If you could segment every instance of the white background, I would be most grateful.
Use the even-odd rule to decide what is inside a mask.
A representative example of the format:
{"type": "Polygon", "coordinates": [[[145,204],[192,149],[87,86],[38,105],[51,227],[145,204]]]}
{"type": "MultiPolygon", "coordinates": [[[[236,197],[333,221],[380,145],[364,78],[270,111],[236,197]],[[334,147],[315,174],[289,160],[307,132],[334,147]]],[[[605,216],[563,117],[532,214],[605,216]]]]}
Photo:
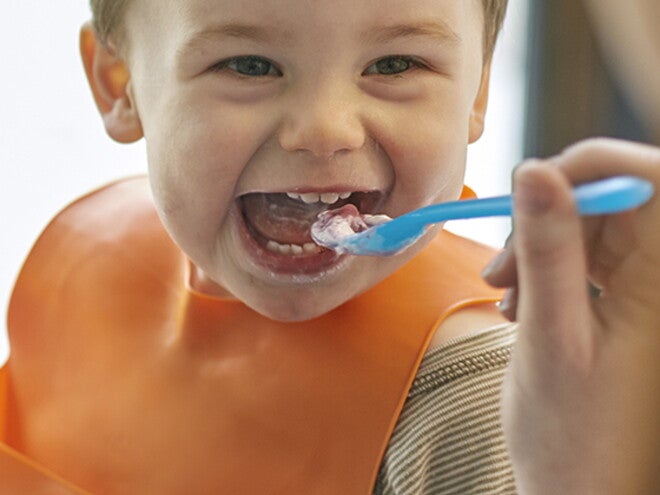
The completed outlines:
{"type": "MultiPolygon", "coordinates": [[[[86,83],[78,53],[78,34],[80,25],[90,17],[86,1],[4,0],[0,24],[0,119],[0,254],[0,364],[8,353],[4,332],[6,305],[14,279],[27,252],[41,230],[57,210],[79,195],[113,178],[144,172],[146,160],[143,142],[128,146],[116,144],[106,137],[86,83]]],[[[467,182],[481,197],[509,192],[510,168],[521,160],[526,32],[526,0],[511,0],[505,31],[495,57],[487,130],[480,142],[470,148],[467,182]]],[[[499,247],[508,233],[508,221],[490,219],[454,224],[452,229],[499,247]]]]}

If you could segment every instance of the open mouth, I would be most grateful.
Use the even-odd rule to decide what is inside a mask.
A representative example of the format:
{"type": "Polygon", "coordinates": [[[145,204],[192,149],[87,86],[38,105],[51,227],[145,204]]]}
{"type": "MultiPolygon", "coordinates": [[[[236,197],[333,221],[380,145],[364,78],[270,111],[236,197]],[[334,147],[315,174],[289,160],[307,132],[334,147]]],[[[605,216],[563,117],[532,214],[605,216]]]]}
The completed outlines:
{"type": "Polygon", "coordinates": [[[374,212],[381,202],[383,194],[377,191],[368,192],[280,193],[250,193],[239,197],[239,205],[247,230],[260,247],[276,256],[294,258],[302,258],[313,257],[328,251],[314,242],[311,236],[310,229],[320,213],[350,204],[354,205],[361,213],[370,214],[374,212]]]}

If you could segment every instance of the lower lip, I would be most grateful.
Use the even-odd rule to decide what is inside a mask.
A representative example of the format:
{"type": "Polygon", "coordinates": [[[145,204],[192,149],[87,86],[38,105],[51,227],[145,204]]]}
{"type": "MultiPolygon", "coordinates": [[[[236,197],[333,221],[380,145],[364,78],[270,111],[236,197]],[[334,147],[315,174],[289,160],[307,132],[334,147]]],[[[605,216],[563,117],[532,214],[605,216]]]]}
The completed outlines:
{"type": "Polygon", "coordinates": [[[253,264],[267,270],[274,275],[289,276],[309,276],[316,278],[331,271],[336,271],[347,259],[348,255],[339,255],[330,249],[322,249],[319,253],[294,256],[278,254],[263,247],[251,234],[238,207],[234,216],[242,248],[253,264]]]}

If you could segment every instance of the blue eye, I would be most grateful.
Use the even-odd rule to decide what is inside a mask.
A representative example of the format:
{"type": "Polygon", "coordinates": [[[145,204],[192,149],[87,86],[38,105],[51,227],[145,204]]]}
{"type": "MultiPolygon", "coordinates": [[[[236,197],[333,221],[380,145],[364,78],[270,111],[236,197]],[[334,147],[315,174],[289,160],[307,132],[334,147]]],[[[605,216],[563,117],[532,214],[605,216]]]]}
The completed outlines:
{"type": "Polygon", "coordinates": [[[369,75],[377,74],[378,75],[397,75],[406,72],[415,67],[420,67],[423,65],[413,58],[408,56],[389,56],[379,60],[370,66],[365,70],[364,74],[369,75]]]}
{"type": "Polygon", "coordinates": [[[243,76],[254,77],[277,76],[281,76],[281,72],[270,62],[262,57],[254,56],[239,56],[220,62],[212,67],[212,71],[220,71],[228,69],[243,76]]]}

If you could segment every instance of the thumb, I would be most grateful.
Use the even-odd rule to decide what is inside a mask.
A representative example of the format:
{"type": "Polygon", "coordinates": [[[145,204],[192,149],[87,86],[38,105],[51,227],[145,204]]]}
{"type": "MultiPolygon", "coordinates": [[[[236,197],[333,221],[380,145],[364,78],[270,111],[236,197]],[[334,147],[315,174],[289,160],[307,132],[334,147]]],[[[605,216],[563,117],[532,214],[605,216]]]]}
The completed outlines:
{"type": "Polygon", "coordinates": [[[587,271],[581,221],[575,209],[571,184],[559,169],[541,161],[533,161],[519,166],[514,175],[514,245],[517,261],[518,285],[518,320],[530,338],[547,350],[554,349],[573,353],[588,350],[588,331],[590,319],[590,304],[587,281],[587,271]]]}

